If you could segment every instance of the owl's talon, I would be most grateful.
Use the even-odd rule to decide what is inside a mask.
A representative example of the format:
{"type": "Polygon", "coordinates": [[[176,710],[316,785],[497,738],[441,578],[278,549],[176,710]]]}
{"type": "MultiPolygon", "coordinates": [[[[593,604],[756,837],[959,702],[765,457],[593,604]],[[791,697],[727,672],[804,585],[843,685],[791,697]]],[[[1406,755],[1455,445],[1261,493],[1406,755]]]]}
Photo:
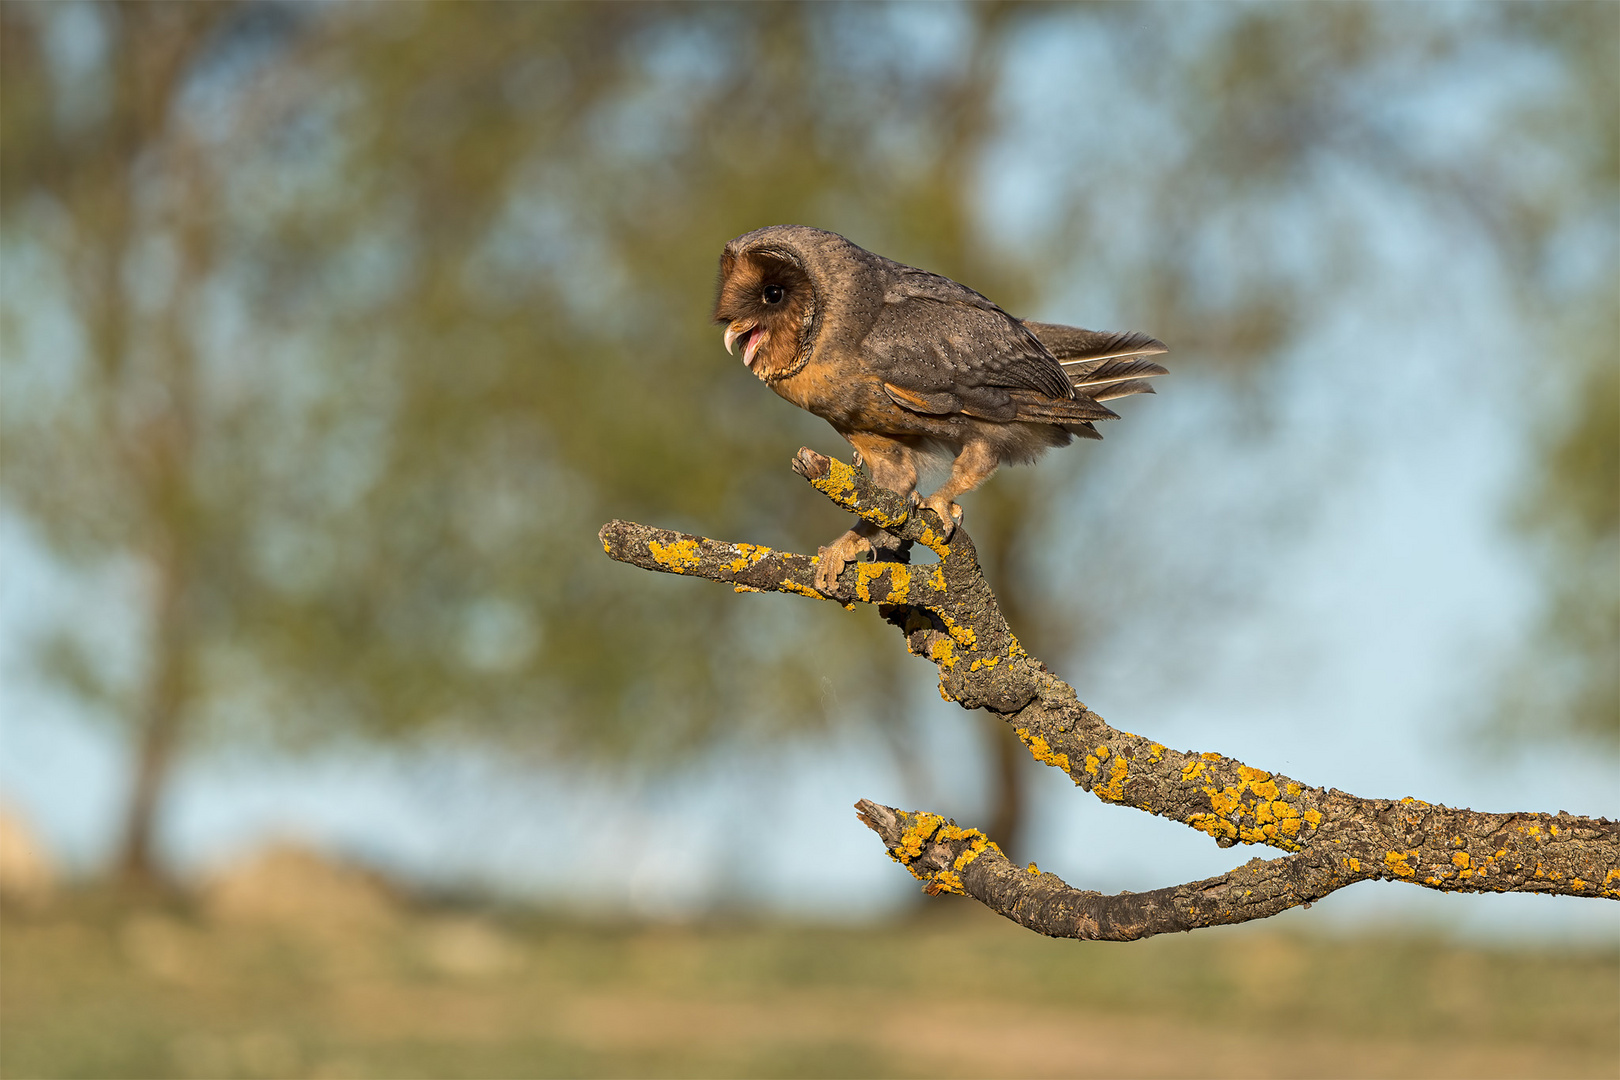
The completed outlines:
{"type": "Polygon", "coordinates": [[[865,464],[864,458],[859,449],[852,449],[852,459],[853,465],[857,468],[862,468],[865,464]]]}
{"type": "Polygon", "coordinates": [[[851,530],[830,544],[817,550],[819,559],[815,579],[815,588],[824,595],[836,595],[839,590],[837,579],[847,563],[856,561],[863,555],[876,559],[876,553],[868,539],[851,530]]]}
{"type": "Polygon", "coordinates": [[[949,540],[963,520],[964,513],[960,505],[947,499],[932,496],[921,501],[920,505],[931,510],[939,517],[945,540],[949,540]]]}

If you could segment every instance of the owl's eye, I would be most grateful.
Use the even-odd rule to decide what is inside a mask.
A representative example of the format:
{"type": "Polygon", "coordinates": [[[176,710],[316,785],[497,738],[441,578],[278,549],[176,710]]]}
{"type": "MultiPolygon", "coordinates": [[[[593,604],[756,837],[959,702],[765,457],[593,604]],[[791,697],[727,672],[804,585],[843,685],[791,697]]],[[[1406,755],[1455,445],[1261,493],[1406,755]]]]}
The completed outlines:
{"type": "Polygon", "coordinates": [[[762,297],[765,303],[770,304],[775,304],[780,303],[783,299],[785,294],[784,290],[780,285],[770,284],[764,287],[762,291],[762,297]]]}

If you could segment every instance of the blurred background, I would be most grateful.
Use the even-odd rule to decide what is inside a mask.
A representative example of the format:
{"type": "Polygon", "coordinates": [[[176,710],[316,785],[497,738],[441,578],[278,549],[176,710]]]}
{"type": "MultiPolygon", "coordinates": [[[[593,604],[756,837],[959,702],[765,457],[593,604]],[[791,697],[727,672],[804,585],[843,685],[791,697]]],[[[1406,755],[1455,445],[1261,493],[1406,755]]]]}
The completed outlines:
{"type": "Polygon", "coordinates": [[[1620,8],[1611,4],[112,4],[0,4],[0,841],[6,1075],[1379,1073],[1620,1072],[1620,915],[1593,900],[1456,896],[1370,882],[1261,925],[1127,947],[1046,942],[948,900],[925,903],[852,814],[858,797],[948,814],[1085,888],[1145,890],[1221,872],[1246,858],[1182,827],[1092,800],[1032,761],[999,722],[939,702],[932,673],[869,613],[643,573],[602,557],[595,530],[614,516],[806,552],[847,524],[786,468],[799,445],[849,456],[827,425],[774,396],[725,352],[708,316],[722,243],[764,223],[804,222],[968,284],[1021,316],[1159,336],[1173,374],[1090,443],[1002,473],[967,501],[968,525],[1019,636],[1114,725],[1363,795],[1614,816],[1620,809],[1620,8]],[[933,1003],[931,1020],[874,1034],[868,1017],[899,994],[933,1003]],[[995,1027],[981,1058],[920,1053],[970,1021],[995,1027]]]}

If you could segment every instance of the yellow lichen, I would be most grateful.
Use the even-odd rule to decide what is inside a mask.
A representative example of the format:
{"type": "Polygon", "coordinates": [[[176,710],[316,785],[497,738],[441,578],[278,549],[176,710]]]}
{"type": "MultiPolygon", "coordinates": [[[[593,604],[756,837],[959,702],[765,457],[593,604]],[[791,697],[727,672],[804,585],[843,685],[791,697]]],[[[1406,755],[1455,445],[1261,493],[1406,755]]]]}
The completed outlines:
{"type": "Polygon", "coordinates": [[[1099,797],[1108,801],[1119,802],[1124,799],[1124,786],[1128,777],[1128,759],[1123,755],[1115,755],[1112,762],[1109,780],[1104,784],[1094,787],[1093,793],[1099,797]]]}
{"type": "Polygon", "coordinates": [[[648,549],[655,561],[677,574],[684,574],[688,568],[695,566],[701,561],[698,542],[693,539],[685,539],[665,544],[655,541],[648,541],[648,549]]]}
{"type": "Polygon", "coordinates": [[[1313,808],[1309,808],[1303,812],[1301,816],[1308,822],[1313,829],[1317,828],[1321,822],[1322,816],[1319,811],[1313,808]]]}
{"type": "Polygon", "coordinates": [[[857,488],[855,468],[836,459],[828,459],[828,472],[822,477],[811,480],[813,486],[831,499],[847,509],[853,510],[857,488]]]}
{"type": "Polygon", "coordinates": [[[1460,851],[1453,854],[1451,860],[1452,864],[1460,869],[1467,869],[1470,865],[1470,856],[1465,852],[1460,851]]]}
{"type": "Polygon", "coordinates": [[[1203,772],[1205,767],[1202,761],[1195,759],[1191,759],[1187,764],[1182,767],[1182,782],[1190,782],[1198,778],[1203,772]]]}
{"type": "Polygon", "coordinates": [[[904,564],[894,563],[889,565],[890,571],[890,591],[886,598],[886,603],[897,604],[904,602],[909,594],[911,575],[910,568],[904,564]]]}
{"type": "Polygon", "coordinates": [[[1418,856],[1416,851],[1404,853],[1396,851],[1387,851],[1384,857],[1384,861],[1391,872],[1400,877],[1411,877],[1416,875],[1416,870],[1408,864],[1407,860],[1418,856]]]}
{"type": "Polygon", "coordinates": [[[931,526],[925,525],[922,534],[918,537],[918,541],[931,550],[942,560],[949,556],[950,550],[949,546],[941,536],[935,532],[931,526]]]}
{"type": "Polygon", "coordinates": [[[908,863],[921,854],[923,844],[933,836],[945,819],[935,814],[921,813],[914,816],[912,822],[902,833],[894,853],[902,862],[908,863]]]}
{"type": "Polygon", "coordinates": [[[1212,808],[1216,814],[1224,818],[1241,808],[1242,787],[1228,787],[1218,791],[1211,786],[1204,788],[1205,793],[1209,796],[1212,808]]]}
{"type": "Polygon", "coordinates": [[[930,649],[930,657],[946,670],[953,669],[956,661],[953,644],[948,637],[940,637],[935,640],[930,649]]]}
{"type": "Polygon", "coordinates": [[[953,866],[956,871],[960,871],[973,861],[989,846],[981,840],[963,851],[954,862],[953,866]]]}
{"type": "Polygon", "coordinates": [[[1345,857],[1343,861],[1346,868],[1352,872],[1360,873],[1361,867],[1358,859],[1351,857],[1345,857]]]}
{"type": "Polygon", "coordinates": [[[1038,868],[1036,863],[1030,862],[1027,867],[1027,871],[1029,874],[1038,876],[1042,873],[1038,868]]]}
{"type": "Polygon", "coordinates": [[[1016,728],[1015,732],[1037,761],[1060,768],[1066,772],[1069,771],[1070,761],[1066,753],[1055,753],[1043,737],[1033,734],[1027,728],[1016,728]]]}
{"type": "Polygon", "coordinates": [[[732,572],[741,572],[757,564],[772,553],[772,549],[765,546],[742,543],[733,545],[739,556],[727,565],[732,572]]]}
{"type": "MultiPolygon", "coordinates": [[[[783,591],[794,593],[817,599],[830,600],[837,602],[836,598],[827,596],[810,587],[802,585],[789,579],[785,579],[777,584],[777,588],[783,591]]],[[[841,604],[848,609],[854,605],[841,604]]]]}
{"type": "Polygon", "coordinates": [[[1223,838],[1236,838],[1238,834],[1237,828],[1230,822],[1213,814],[1205,814],[1201,813],[1189,816],[1187,823],[1192,827],[1218,839],[1223,838]]]}
{"type": "Polygon", "coordinates": [[[873,579],[883,576],[889,564],[867,563],[857,564],[855,590],[856,596],[864,602],[871,602],[870,584],[873,579]]]}
{"type": "Polygon", "coordinates": [[[1157,763],[1161,758],[1166,747],[1163,744],[1153,743],[1150,746],[1149,763],[1157,763]]]}

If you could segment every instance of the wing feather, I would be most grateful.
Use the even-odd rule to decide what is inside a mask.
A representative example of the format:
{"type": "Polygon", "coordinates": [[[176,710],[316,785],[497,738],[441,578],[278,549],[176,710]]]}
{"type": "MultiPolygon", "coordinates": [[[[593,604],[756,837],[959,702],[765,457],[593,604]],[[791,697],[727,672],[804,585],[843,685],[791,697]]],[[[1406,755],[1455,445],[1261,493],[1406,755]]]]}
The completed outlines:
{"type": "Polygon", "coordinates": [[[1056,399],[1068,399],[1073,393],[1068,375],[1037,337],[1018,320],[981,295],[949,279],[890,262],[891,273],[881,312],[861,345],[863,354],[876,364],[886,385],[904,393],[926,395],[949,393],[961,402],[954,411],[1000,422],[1010,421],[1017,412],[1007,394],[1011,390],[1034,391],[1056,399]]]}
{"type": "Polygon", "coordinates": [[[924,415],[947,415],[960,409],[961,403],[956,396],[947,392],[931,393],[904,388],[885,381],[881,384],[888,397],[903,408],[924,415]]]}

